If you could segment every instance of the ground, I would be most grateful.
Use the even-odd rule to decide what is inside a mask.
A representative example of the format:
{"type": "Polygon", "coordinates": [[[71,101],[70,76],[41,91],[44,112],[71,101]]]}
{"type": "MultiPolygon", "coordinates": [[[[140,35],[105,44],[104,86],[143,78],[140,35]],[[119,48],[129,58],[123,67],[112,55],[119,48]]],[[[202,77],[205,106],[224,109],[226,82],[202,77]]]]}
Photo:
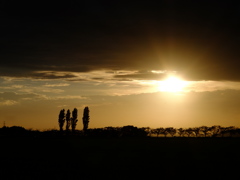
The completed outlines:
{"type": "Polygon", "coordinates": [[[240,138],[142,138],[85,138],[81,137],[61,138],[25,138],[9,138],[5,137],[1,139],[1,168],[0,179],[59,179],[81,179],[85,180],[94,179],[170,179],[178,178],[191,179],[230,179],[237,176],[239,167],[238,163],[240,159],[240,138]]]}

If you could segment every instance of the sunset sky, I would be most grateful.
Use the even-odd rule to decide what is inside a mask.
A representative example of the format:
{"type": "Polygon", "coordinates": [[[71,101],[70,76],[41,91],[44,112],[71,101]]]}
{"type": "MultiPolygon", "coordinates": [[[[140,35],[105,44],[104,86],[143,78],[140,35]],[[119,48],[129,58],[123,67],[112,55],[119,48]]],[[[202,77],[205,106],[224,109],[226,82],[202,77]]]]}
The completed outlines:
{"type": "Polygon", "coordinates": [[[82,129],[82,115],[84,107],[88,105],[90,112],[90,119],[89,128],[100,128],[98,127],[133,125],[139,127],[192,127],[205,125],[210,126],[215,125],[240,127],[240,52],[239,48],[240,40],[240,6],[235,1],[207,0],[193,0],[123,1],[79,0],[60,1],[53,3],[44,0],[24,1],[5,0],[0,2],[0,92],[0,123],[10,126],[14,125],[43,130],[47,129],[58,128],[58,114],[61,109],[78,109],[79,122],[76,129],[82,129]]]}

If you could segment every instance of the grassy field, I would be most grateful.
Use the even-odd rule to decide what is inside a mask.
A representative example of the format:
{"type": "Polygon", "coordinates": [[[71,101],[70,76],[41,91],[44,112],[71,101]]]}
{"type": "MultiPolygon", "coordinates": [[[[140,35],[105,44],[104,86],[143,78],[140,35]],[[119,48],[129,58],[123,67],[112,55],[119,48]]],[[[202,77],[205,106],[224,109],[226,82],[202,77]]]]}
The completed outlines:
{"type": "Polygon", "coordinates": [[[83,179],[163,179],[173,179],[177,178],[188,179],[230,179],[239,175],[240,165],[239,167],[240,157],[240,138],[5,138],[1,138],[1,170],[0,179],[83,179]]]}

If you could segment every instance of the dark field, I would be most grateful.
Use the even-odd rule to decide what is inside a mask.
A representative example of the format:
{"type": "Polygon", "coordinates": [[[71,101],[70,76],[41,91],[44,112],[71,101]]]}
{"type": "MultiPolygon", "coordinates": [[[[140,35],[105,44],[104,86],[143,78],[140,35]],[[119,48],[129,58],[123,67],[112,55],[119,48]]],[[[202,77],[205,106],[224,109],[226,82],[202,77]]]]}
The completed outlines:
{"type": "Polygon", "coordinates": [[[0,179],[54,179],[58,180],[63,179],[132,179],[173,179],[177,178],[186,179],[238,179],[240,172],[240,139],[238,138],[5,138],[1,138],[1,162],[0,179]]]}

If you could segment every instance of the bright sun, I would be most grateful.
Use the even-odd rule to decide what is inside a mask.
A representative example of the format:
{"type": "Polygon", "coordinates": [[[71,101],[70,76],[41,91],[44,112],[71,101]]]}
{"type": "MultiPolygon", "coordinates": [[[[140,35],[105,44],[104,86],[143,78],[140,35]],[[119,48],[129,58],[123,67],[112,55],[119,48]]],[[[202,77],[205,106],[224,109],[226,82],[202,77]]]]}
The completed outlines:
{"type": "Polygon", "coordinates": [[[167,80],[159,81],[159,90],[165,92],[178,92],[183,91],[183,90],[187,85],[187,81],[182,80],[179,78],[172,76],[166,79],[167,80]]]}

